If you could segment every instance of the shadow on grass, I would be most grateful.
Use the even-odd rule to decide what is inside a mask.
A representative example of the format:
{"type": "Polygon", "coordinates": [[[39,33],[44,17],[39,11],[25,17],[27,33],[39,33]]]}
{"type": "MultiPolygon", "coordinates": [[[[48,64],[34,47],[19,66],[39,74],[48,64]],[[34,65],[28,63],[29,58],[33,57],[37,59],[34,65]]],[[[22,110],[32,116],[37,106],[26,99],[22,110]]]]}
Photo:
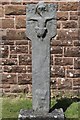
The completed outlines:
{"type": "Polygon", "coordinates": [[[56,109],[62,108],[64,112],[65,112],[70,105],[74,102],[80,102],[80,98],[65,98],[67,97],[59,99],[58,99],[56,104],[50,109],[50,113],[51,112],[56,109]]]}

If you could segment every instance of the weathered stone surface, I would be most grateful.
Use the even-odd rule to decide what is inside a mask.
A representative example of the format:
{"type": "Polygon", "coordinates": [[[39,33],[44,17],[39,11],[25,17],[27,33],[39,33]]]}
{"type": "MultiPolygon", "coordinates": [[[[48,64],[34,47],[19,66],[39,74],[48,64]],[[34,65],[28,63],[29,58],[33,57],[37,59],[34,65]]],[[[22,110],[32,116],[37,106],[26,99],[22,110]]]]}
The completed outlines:
{"type": "Polygon", "coordinates": [[[22,0],[11,0],[11,4],[21,4],[22,0]]]}
{"type": "Polygon", "coordinates": [[[6,59],[2,59],[1,63],[0,64],[3,65],[11,65],[9,66],[13,65],[17,65],[17,59],[13,58],[9,59],[4,58],[6,59]]]}
{"type": "Polygon", "coordinates": [[[67,72],[67,77],[70,78],[80,78],[80,69],[76,70],[74,68],[74,70],[72,69],[68,69],[67,72]]]}
{"type": "Polygon", "coordinates": [[[73,20],[78,20],[78,12],[70,12],[70,19],[73,20]]]}
{"type": "Polygon", "coordinates": [[[31,73],[32,73],[32,67],[29,65],[27,65],[26,68],[26,72],[31,73]]]}
{"type": "Polygon", "coordinates": [[[80,69],[80,57],[76,58],[74,60],[74,68],[76,69],[80,69]]]}
{"type": "Polygon", "coordinates": [[[61,25],[61,23],[59,22],[57,22],[57,29],[60,29],[61,25]]]}
{"type": "Polygon", "coordinates": [[[57,40],[68,40],[66,41],[73,40],[78,40],[79,36],[78,35],[78,30],[58,30],[58,33],[57,40]]]}
{"type": "Polygon", "coordinates": [[[23,53],[27,54],[28,52],[28,46],[26,45],[22,46],[24,45],[21,46],[17,45],[16,47],[16,45],[12,45],[11,47],[10,45],[10,50],[11,54],[18,54],[23,53]]]}
{"type": "Polygon", "coordinates": [[[66,29],[69,28],[77,28],[78,27],[77,22],[73,21],[68,21],[66,22],[62,22],[62,27],[66,29]]]}
{"type": "Polygon", "coordinates": [[[55,58],[55,65],[59,65],[64,66],[73,65],[73,58],[62,58],[64,59],[60,58],[55,58]]]}
{"type": "Polygon", "coordinates": [[[1,43],[1,45],[14,45],[14,41],[6,40],[2,40],[1,43]]]}
{"type": "Polygon", "coordinates": [[[19,86],[20,85],[12,85],[10,88],[11,93],[19,93],[23,92],[24,93],[28,93],[29,90],[27,85],[23,85],[19,86]]]}
{"type": "MultiPolygon", "coordinates": [[[[0,33],[0,39],[2,40],[6,40],[6,30],[2,30],[1,28],[0,33]]],[[[1,24],[1,23],[0,22],[0,24],[1,24]]],[[[0,43],[1,43],[1,42],[0,41],[0,43]]]]}
{"type": "Polygon", "coordinates": [[[54,67],[52,65],[51,69],[51,77],[65,77],[65,68],[62,66],[59,65],[54,67]]]}
{"type": "Polygon", "coordinates": [[[0,53],[0,58],[7,58],[9,53],[9,49],[8,46],[2,46],[0,53]]]}
{"type": "Polygon", "coordinates": [[[71,79],[60,78],[56,80],[59,82],[57,82],[58,86],[59,91],[60,90],[64,90],[65,87],[65,90],[71,90],[72,88],[72,79],[71,79]]]}
{"type": "Polygon", "coordinates": [[[18,6],[18,7],[13,5],[9,6],[11,5],[7,6],[5,6],[5,14],[8,15],[25,15],[26,13],[26,7],[24,6],[18,6]]]}
{"type": "Polygon", "coordinates": [[[68,12],[64,12],[62,11],[60,12],[61,11],[57,12],[57,20],[65,21],[68,20],[68,12]]]}
{"type": "Polygon", "coordinates": [[[38,7],[44,7],[40,5],[40,6],[37,4],[38,5],[32,4],[28,4],[27,7],[27,23],[26,21],[27,26],[25,27],[27,27],[26,31],[27,35],[27,37],[33,41],[36,39],[37,41],[38,39],[41,40],[42,38],[42,42],[44,38],[44,41],[49,38],[50,39],[56,35],[56,23],[55,25],[56,21],[56,5],[54,4],[50,4],[46,5],[46,8],[42,8],[38,8],[38,7]],[[41,11],[39,10],[40,9],[42,10],[41,11]],[[44,9],[43,11],[42,9],[44,9]]]}
{"type": "Polygon", "coordinates": [[[58,9],[62,11],[72,11],[70,10],[74,11],[78,10],[78,2],[65,2],[67,3],[63,2],[60,2],[59,5],[58,9]]]}
{"type": "Polygon", "coordinates": [[[11,66],[7,65],[9,66],[4,66],[4,72],[11,73],[26,73],[26,66],[16,66],[18,65],[11,66]]]}
{"type": "Polygon", "coordinates": [[[4,17],[4,7],[0,5],[0,17],[4,17]]]}
{"type": "Polygon", "coordinates": [[[18,74],[18,84],[20,85],[31,84],[33,82],[31,81],[32,77],[31,74],[27,74],[23,73],[25,74],[18,74]]]}
{"type": "Polygon", "coordinates": [[[33,104],[33,110],[37,111],[48,112],[50,108],[50,39],[56,35],[56,5],[54,4],[46,4],[42,2],[40,2],[36,5],[37,4],[28,4],[27,7],[27,16],[26,29],[26,34],[29,39],[32,40],[32,84],[33,104]]]}
{"type": "MultiPolygon", "coordinates": [[[[13,29],[15,30],[7,30],[7,34],[6,32],[7,36],[6,36],[8,40],[22,40],[26,39],[26,37],[25,30],[17,30],[13,29]]],[[[6,38],[5,37],[5,39],[6,39],[6,38]]]]}
{"type": "Polygon", "coordinates": [[[77,41],[74,41],[74,46],[80,46],[80,41],[79,40],[75,40],[77,41]]]}
{"type": "Polygon", "coordinates": [[[40,113],[36,111],[35,113],[33,110],[20,110],[20,113],[18,117],[18,120],[64,120],[64,116],[62,108],[58,109],[56,109],[50,113],[46,113],[48,114],[42,112],[40,113]]]}
{"type": "Polygon", "coordinates": [[[14,19],[12,18],[13,19],[6,18],[8,19],[2,19],[2,27],[3,29],[10,28],[14,28],[14,19]]]}
{"type": "Polygon", "coordinates": [[[80,57],[80,47],[73,47],[75,48],[71,47],[66,47],[64,50],[64,56],[67,57],[80,57]]]}
{"type": "Polygon", "coordinates": [[[28,41],[26,40],[19,40],[21,41],[17,40],[16,43],[16,45],[28,45],[28,41]]]}
{"type": "Polygon", "coordinates": [[[3,72],[2,77],[1,83],[4,84],[17,84],[17,77],[15,73],[14,74],[10,74],[6,73],[8,74],[4,73],[3,72]]]}
{"type": "Polygon", "coordinates": [[[31,55],[20,55],[19,58],[19,64],[22,65],[31,65],[32,64],[31,61],[31,57],[32,59],[31,55]]]}
{"type": "Polygon", "coordinates": [[[76,78],[78,79],[73,79],[73,86],[77,86],[80,87],[80,78],[76,78]]]}
{"type": "Polygon", "coordinates": [[[18,29],[27,27],[26,26],[26,16],[18,16],[20,17],[16,17],[16,28],[18,29]]]}
{"type": "Polygon", "coordinates": [[[54,47],[54,45],[51,49],[51,54],[62,54],[62,50],[63,51],[61,46],[58,46],[54,47]]]}

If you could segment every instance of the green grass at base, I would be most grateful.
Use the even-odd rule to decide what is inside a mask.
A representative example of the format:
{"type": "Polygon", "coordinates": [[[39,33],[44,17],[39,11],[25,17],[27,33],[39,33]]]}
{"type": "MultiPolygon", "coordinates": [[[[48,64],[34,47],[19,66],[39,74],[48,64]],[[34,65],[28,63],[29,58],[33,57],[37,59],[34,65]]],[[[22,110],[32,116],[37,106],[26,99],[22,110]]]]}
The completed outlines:
{"type": "Polygon", "coordinates": [[[74,103],[71,104],[70,107],[69,106],[65,113],[65,116],[68,118],[79,118],[80,117],[79,112],[80,114],[79,104],[74,102],[74,103]]]}
{"type": "Polygon", "coordinates": [[[32,101],[30,99],[22,98],[12,98],[14,99],[8,98],[3,98],[3,100],[2,104],[3,102],[2,107],[2,118],[17,118],[17,117],[19,113],[20,109],[31,109],[32,105],[32,101]]]}
{"type": "MultiPolygon", "coordinates": [[[[3,100],[2,104],[3,102],[2,107],[2,118],[17,118],[19,113],[20,109],[31,109],[32,107],[32,100],[31,99],[21,98],[3,98],[3,100]]],[[[78,103],[77,102],[75,103],[76,102],[72,103],[68,109],[66,110],[65,115],[68,119],[69,120],[71,120],[68,118],[72,118],[76,120],[78,118],[79,118],[80,109],[78,108],[80,108],[78,103]]],[[[54,98],[52,101],[51,99],[51,106],[55,105],[56,101],[54,98]]]]}

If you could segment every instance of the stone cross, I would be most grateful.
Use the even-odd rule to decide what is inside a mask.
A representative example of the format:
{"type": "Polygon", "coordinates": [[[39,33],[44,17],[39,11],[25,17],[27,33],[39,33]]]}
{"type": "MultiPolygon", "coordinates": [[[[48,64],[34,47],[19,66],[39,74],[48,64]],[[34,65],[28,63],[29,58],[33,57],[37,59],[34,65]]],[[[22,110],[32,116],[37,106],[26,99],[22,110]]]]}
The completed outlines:
{"type": "Polygon", "coordinates": [[[50,106],[50,42],[51,38],[53,38],[56,34],[56,5],[52,3],[48,4],[43,2],[39,2],[38,4],[27,4],[27,8],[26,25],[26,34],[28,38],[32,41],[32,99],[33,109],[34,111],[43,112],[49,112],[50,106]]]}

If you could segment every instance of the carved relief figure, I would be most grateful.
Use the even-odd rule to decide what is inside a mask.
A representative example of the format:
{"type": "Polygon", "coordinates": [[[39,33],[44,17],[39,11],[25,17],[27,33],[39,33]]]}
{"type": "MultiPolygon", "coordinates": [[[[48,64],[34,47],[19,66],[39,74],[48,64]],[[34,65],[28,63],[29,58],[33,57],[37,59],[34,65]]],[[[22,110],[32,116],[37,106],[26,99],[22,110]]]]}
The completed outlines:
{"type": "Polygon", "coordinates": [[[41,39],[39,40],[42,40],[42,42],[45,37],[48,31],[46,27],[48,21],[49,21],[53,19],[55,18],[48,16],[50,17],[45,17],[44,14],[47,10],[48,12],[48,6],[43,3],[45,2],[39,2],[36,7],[35,12],[36,15],[34,17],[28,18],[28,21],[36,21],[37,22],[37,26],[35,26],[35,30],[37,34],[37,37],[41,39]]]}

